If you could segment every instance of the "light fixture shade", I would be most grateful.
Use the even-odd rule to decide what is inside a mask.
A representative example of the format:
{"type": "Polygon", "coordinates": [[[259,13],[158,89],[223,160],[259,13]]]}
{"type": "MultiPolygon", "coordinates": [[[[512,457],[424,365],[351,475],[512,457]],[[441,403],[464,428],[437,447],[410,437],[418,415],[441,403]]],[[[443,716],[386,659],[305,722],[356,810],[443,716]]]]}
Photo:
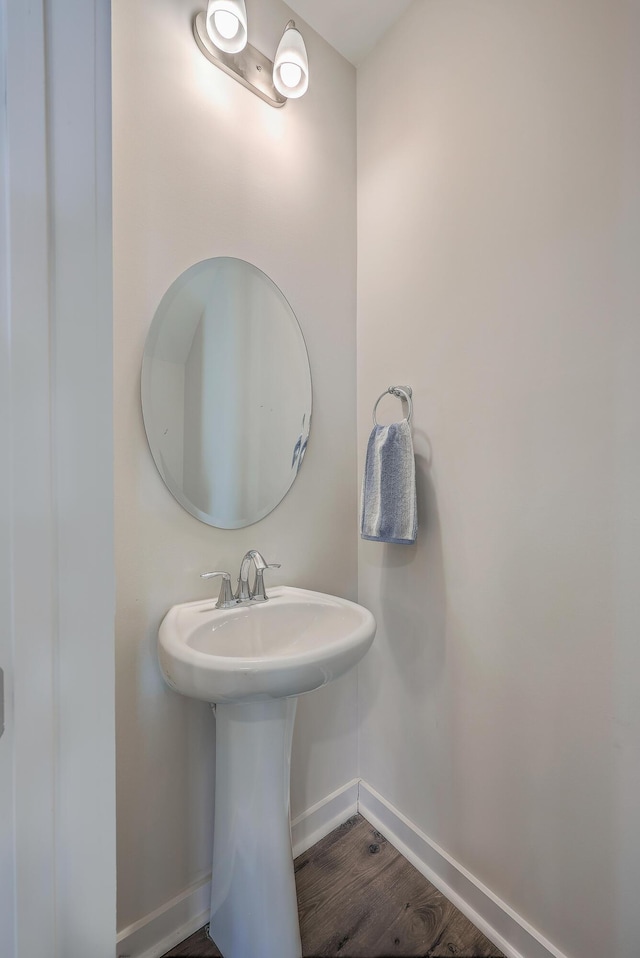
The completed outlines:
{"type": "Polygon", "coordinates": [[[209,38],[216,47],[222,51],[231,54],[237,53],[244,49],[247,43],[247,18],[245,0],[209,0],[206,17],[206,27],[209,38]]]}
{"type": "Polygon", "coordinates": [[[301,34],[291,20],[286,27],[277,49],[274,60],[273,79],[274,85],[281,95],[288,98],[299,98],[307,91],[309,79],[309,71],[308,58],[304,40],[301,34]]]}

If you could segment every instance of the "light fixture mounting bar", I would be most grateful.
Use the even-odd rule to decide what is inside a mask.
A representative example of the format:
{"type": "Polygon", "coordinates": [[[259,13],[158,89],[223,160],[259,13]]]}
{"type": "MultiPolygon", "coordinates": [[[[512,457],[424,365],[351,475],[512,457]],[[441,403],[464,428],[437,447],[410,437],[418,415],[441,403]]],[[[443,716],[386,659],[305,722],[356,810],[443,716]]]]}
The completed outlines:
{"type": "Polygon", "coordinates": [[[209,38],[206,27],[206,13],[200,12],[195,17],[193,23],[194,38],[203,55],[212,63],[237,80],[271,106],[281,108],[288,101],[276,89],[273,83],[273,62],[248,43],[240,53],[228,54],[218,49],[209,38]]]}

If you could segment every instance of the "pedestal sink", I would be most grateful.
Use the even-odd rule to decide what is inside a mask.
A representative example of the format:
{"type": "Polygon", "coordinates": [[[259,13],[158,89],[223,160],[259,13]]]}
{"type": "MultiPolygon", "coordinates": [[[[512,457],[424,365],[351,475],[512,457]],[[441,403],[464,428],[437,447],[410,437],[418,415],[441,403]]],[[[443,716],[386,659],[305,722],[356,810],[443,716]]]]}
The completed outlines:
{"type": "Polygon", "coordinates": [[[371,613],[359,605],[337,597],[290,587],[271,588],[268,602],[242,604],[229,609],[217,608],[214,599],[172,606],[160,626],[158,652],[163,676],[175,691],[216,705],[216,773],[210,933],[225,958],[300,958],[301,951],[289,821],[289,791],[291,744],[298,695],[321,687],[346,672],[359,661],[371,645],[377,627],[371,613]]]}

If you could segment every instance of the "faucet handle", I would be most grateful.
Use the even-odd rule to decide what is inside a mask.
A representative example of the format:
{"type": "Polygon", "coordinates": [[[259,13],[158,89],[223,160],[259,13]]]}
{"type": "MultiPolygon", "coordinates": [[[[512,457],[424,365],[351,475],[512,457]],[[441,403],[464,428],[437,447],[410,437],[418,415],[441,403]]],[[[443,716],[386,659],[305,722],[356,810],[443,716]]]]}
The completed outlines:
{"type": "Polygon", "coordinates": [[[256,577],[254,591],[252,597],[252,601],[267,601],[268,597],[265,592],[264,579],[264,570],[281,568],[281,563],[274,563],[266,564],[265,562],[264,567],[256,567],[256,577]]]}
{"type": "Polygon", "coordinates": [[[233,607],[236,603],[231,587],[231,577],[229,572],[220,572],[216,571],[201,574],[200,578],[208,579],[220,576],[223,579],[216,607],[222,609],[233,607]]]}

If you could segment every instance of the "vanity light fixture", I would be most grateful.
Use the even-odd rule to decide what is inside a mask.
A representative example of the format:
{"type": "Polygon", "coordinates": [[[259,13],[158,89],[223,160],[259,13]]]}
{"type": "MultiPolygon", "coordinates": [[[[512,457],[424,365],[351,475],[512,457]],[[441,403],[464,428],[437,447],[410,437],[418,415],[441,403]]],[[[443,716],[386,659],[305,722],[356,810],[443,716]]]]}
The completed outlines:
{"type": "Polygon", "coordinates": [[[247,41],[247,20],[244,0],[209,0],[206,14],[203,10],[197,14],[193,22],[194,37],[199,48],[206,58],[272,106],[281,107],[291,98],[301,97],[308,88],[309,74],[308,59],[303,37],[291,19],[286,25],[273,62],[247,41]]]}

